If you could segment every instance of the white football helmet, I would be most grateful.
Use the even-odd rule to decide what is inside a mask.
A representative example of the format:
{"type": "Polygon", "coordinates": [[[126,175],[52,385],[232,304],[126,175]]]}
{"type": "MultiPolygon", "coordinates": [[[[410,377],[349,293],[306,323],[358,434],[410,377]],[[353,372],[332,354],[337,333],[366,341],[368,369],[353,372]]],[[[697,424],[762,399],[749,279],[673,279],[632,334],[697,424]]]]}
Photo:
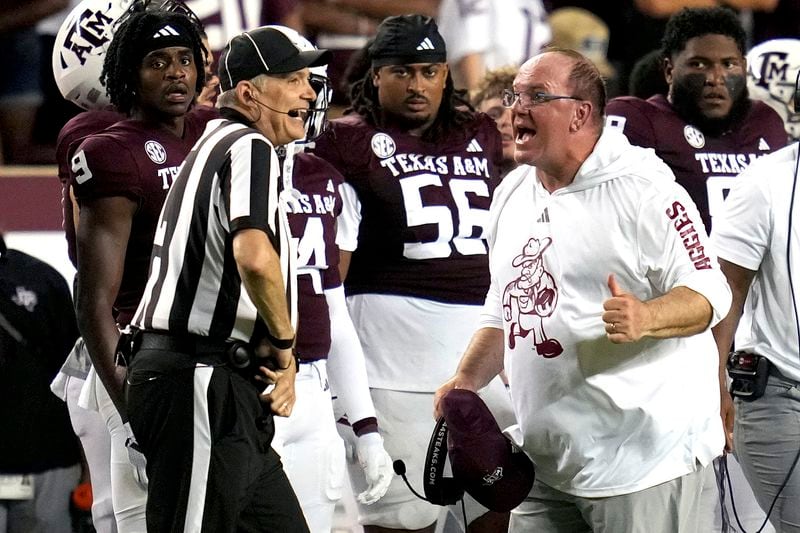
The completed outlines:
{"type": "Polygon", "coordinates": [[[784,121],[786,131],[789,136],[796,140],[800,140],[800,113],[795,112],[794,101],[797,77],[800,70],[800,39],[774,39],[762,43],[752,48],[746,56],[748,68],[748,87],[751,98],[763,101],[777,111],[784,121]]]}
{"type": "Polygon", "coordinates": [[[52,67],[56,83],[63,97],[85,109],[104,109],[110,106],[110,100],[100,80],[106,51],[112,39],[115,25],[118,18],[126,12],[133,0],[83,0],[71,11],[62,24],[57,35],[52,55],[52,67]]]}
{"type": "MultiPolygon", "coordinates": [[[[327,127],[327,113],[332,96],[332,89],[330,81],[327,75],[327,66],[310,67],[311,76],[309,81],[317,96],[314,105],[310,109],[305,121],[306,138],[305,142],[312,141],[324,132],[327,127]]],[[[279,25],[270,25],[269,27],[280,31],[285,34],[300,51],[312,51],[317,49],[312,43],[294,29],[279,25]]]]}

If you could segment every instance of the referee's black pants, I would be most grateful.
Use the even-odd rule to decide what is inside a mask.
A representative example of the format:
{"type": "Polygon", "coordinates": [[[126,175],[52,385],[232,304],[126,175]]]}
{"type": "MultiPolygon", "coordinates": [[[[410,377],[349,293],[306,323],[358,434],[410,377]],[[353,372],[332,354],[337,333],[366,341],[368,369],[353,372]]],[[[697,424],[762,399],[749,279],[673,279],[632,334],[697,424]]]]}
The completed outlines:
{"type": "Polygon", "coordinates": [[[148,533],[190,532],[195,533],[247,532],[306,533],[308,529],[297,499],[283,470],[279,457],[270,446],[274,431],[272,416],[259,400],[256,388],[225,364],[225,355],[200,357],[171,351],[143,348],[135,354],[129,369],[127,400],[131,426],[147,460],[149,482],[146,515],[148,533]]]}

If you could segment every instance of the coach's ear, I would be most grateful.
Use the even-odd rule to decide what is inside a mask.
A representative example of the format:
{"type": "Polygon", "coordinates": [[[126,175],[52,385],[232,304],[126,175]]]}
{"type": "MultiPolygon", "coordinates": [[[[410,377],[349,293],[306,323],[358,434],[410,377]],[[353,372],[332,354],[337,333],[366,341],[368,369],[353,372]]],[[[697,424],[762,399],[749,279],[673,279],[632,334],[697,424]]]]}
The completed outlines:
{"type": "Polygon", "coordinates": [[[573,118],[570,124],[569,130],[573,133],[579,131],[587,122],[591,116],[593,108],[593,104],[589,101],[582,101],[576,106],[573,118]]]}

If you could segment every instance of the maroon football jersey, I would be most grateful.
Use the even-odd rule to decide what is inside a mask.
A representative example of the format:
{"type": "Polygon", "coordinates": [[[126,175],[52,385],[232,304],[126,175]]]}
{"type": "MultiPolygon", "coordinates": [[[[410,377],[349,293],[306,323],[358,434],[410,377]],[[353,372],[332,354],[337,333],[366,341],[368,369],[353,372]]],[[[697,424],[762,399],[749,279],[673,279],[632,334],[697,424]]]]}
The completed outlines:
{"type": "Polygon", "coordinates": [[[329,310],[323,290],[336,288],[341,285],[338,267],[339,253],[335,242],[336,232],[336,217],[341,213],[342,203],[338,188],[344,179],[339,172],[324,160],[311,154],[301,153],[294,158],[294,169],[292,175],[293,188],[297,191],[286,207],[292,238],[297,240],[298,257],[297,266],[298,324],[296,338],[296,352],[301,359],[319,359],[327,357],[331,344],[329,310]]]}
{"type": "Polygon", "coordinates": [[[115,304],[118,324],[125,325],[129,323],[138,305],[146,282],[155,229],[166,194],[185,157],[204,130],[206,122],[219,116],[215,109],[199,106],[186,115],[183,139],[145,122],[130,119],[119,122],[102,131],[83,140],[70,158],[70,183],[78,203],[89,199],[120,196],[128,197],[139,205],[132,222],[126,253],[123,276],[115,304]]]}
{"type": "Polygon", "coordinates": [[[58,135],[56,147],[56,159],[58,166],[58,177],[62,185],[62,207],[63,219],[62,224],[68,244],[68,256],[73,265],[77,266],[75,227],[73,221],[74,216],[72,202],[69,195],[70,161],[72,154],[79,144],[80,140],[89,135],[97,133],[125,118],[125,116],[114,111],[88,111],[80,113],[71,119],[63,126],[58,135]]]}
{"type": "Polygon", "coordinates": [[[786,144],[786,135],[781,118],[772,108],[761,102],[754,100],[748,113],[727,133],[714,137],[705,134],[681,118],[662,94],[644,100],[633,97],[620,97],[609,101],[606,110],[606,126],[622,128],[632,145],[652,148],[672,169],[678,182],[686,189],[698,207],[707,231],[711,231],[711,219],[719,209],[732,184],[732,180],[757,158],[780,148],[786,144]]]}
{"type": "Polygon", "coordinates": [[[492,194],[499,181],[498,170],[502,161],[501,140],[495,123],[482,113],[477,119],[438,143],[428,142],[399,130],[375,128],[362,118],[354,115],[332,121],[332,126],[316,143],[315,152],[335,166],[355,190],[361,204],[361,220],[357,248],[353,254],[345,286],[348,294],[377,293],[412,296],[450,303],[482,305],[489,284],[488,261],[485,231],[492,194]]]}

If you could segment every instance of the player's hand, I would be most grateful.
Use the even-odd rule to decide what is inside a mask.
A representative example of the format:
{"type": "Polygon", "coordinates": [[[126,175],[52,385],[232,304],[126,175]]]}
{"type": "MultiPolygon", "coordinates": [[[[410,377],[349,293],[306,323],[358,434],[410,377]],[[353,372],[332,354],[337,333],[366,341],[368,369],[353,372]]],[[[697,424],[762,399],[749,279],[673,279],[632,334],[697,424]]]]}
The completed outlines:
{"type": "Polygon", "coordinates": [[[366,490],[356,496],[361,504],[369,505],[379,500],[387,491],[393,476],[392,459],[385,450],[383,444],[383,439],[378,432],[369,432],[358,437],[356,445],[356,453],[359,464],[364,471],[367,486],[366,490]]]}
{"type": "Polygon", "coordinates": [[[725,437],[725,442],[724,453],[732,453],[734,449],[733,440],[733,434],[735,411],[735,407],[731,395],[726,386],[720,385],[720,414],[723,426],[725,437]]]}
{"type": "MultiPolygon", "coordinates": [[[[272,370],[263,365],[258,368],[259,374],[254,378],[268,385],[264,392],[260,395],[261,400],[269,404],[272,412],[277,416],[290,417],[295,401],[295,385],[296,367],[293,356],[289,356],[289,363],[285,368],[278,368],[272,370]]],[[[280,357],[278,361],[285,361],[286,357],[280,357]]]]}
{"type": "Polygon", "coordinates": [[[614,274],[609,274],[607,283],[611,293],[611,297],[603,303],[604,312],[602,318],[609,341],[618,344],[638,341],[644,336],[649,319],[649,312],[645,303],[632,294],[626,291],[617,283],[614,274]]]}
{"type": "Polygon", "coordinates": [[[125,383],[127,375],[127,368],[115,365],[112,377],[113,382],[109,385],[101,381],[118,412],[123,422],[127,422],[128,418],[127,413],[127,409],[125,397],[125,383]]]}
{"type": "Polygon", "coordinates": [[[136,439],[131,428],[130,423],[125,422],[123,426],[126,436],[125,446],[127,450],[129,462],[134,470],[134,477],[136,482],[142,489],[147,490],[148,483],[148,479],[146,471],[146,460],[136,439]]]}

